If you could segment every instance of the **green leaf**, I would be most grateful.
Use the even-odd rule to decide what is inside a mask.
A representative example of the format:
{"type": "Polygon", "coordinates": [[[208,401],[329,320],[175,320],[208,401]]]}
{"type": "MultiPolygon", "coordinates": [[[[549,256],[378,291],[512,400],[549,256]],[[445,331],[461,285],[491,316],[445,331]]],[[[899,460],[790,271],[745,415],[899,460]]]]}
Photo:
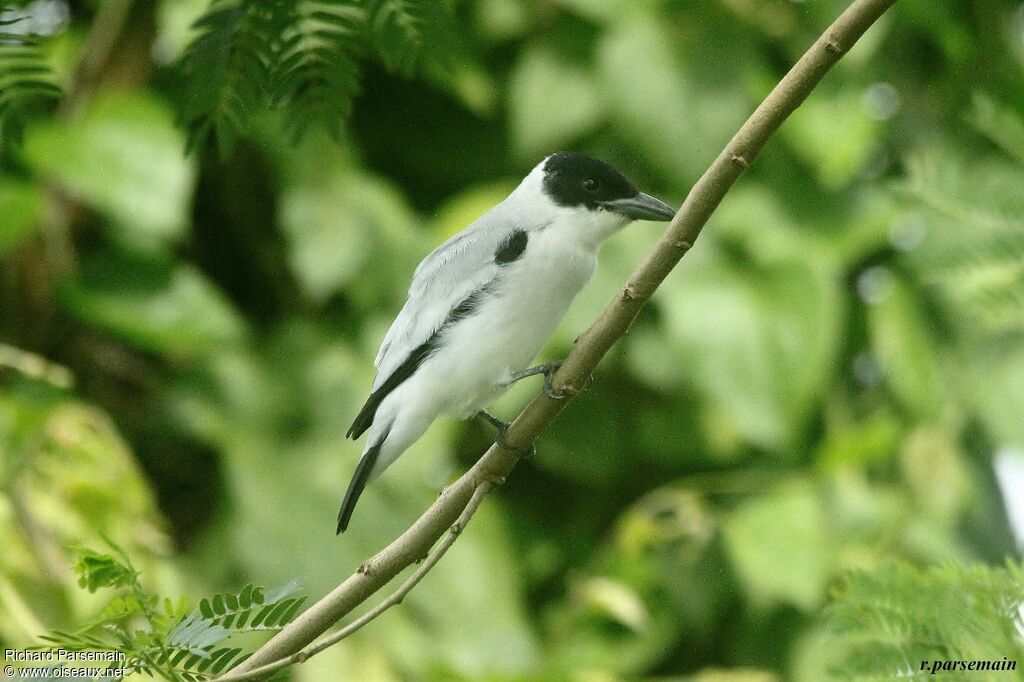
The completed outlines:
{"type": "Polygon", "coordinates": [[[240,339],[244,331],[243,323],[224,296],[196,269],[187,265],[172,266],[162,261],[141,260],[113,252],[104,252],[84,261],[81,279],[66,283],[60,290],[61,302],[83,320],[118,335],[140,348],[184,356],[201,354],[240,339]]]}
{"type": "Polygon", "coordinates": [[[306,596],[292,600],[288,607],[278,616],[278,625],[283,626],[291,622],[300,611],[306,600],[306,596]]]}
{"type": "MultiPolygon", "coordinates": [[[[832,629],[828,643],[835,674],[843,679],[856,680],[890,679],[908,668],[921,676],[937,674],[927,668],[922,672],[917,669],[918,664],[949,660],[1004,661],[1019,660],[1024,653],[1019,634],[1021,624],[1020,607],[1024,586],[1020,564],[1011,560],[1004,568],[981,565],[965,566],[949,564],[921,569],[905,564],[891,564],[872,571],[858,571],[847,574],[835,593],[829,612],[832,629]]],[[[967,673],[963,678],[994,679],[1018,679],[1009,670],[989,677],[984,673],[967,673]]]]}
{"type": "Polygon", "coordinates": [[[449,3],[444,0],[370,0],[367,20],[371,41],[387,68],[408,76],[424,69],[435,68],[447,70],[455,59],[455,55],[463,51],[460,35],[454,22],[449,3]]]}
{"type": "Polygon", "coordinates": [[[811,409],[830,376],[836,350],[841,302],[834,283],[830,278],[797,262],[782,262],[758,268],[717,258],[706,260],[698,276],[671,290],[675,297],[663,306],[669,338],[688,374],[716,408],[734,422],[750,442],[777,450],[789,444],[811,415],[811,409]]]}
{"type": "Polygon", "coordinates": [[[883,271],[878,271],[885,279],[879,283],[878,299],[869,302],[868,317],[872,348],[881,365],[886,381],[904,406],[924,418],[933,417],[938,413],[945,395],[939,352],[935,335],[924,315],[922,303],[904,283],[883,271]]]}
{"type": "Polygon", "coordinates": [[[182,79],[187,83],[181,105],[181,117],[189,130],[189,147],[194,148],[211,136],[217,141],[219,150],[225,155],[232,148],[237,137],[248,132],[252,117],[266,105],[269,76],[267,64],[271,62],[275,44],[288,26],[292,3],[273,2],[259,3],[248,0],[218,0],[211,3],[208,11],[195,24],[198,35],[181,57],[178,66],[182,79]]]}
{"type": "Polygon", "coordinates": [[[263,619],[262,624],[266,627],[273,627],[277,625],[280,618],[290,607],[294,603],[290,600],[284,600],[272,606],[263,619]]]}
{"type": "Polygon", "coordinates": [[[27,161],[36,172],[63,185],[72,195],[110,217],[113,234],[132,245],[148,247],[177,242],[183,237],[188,224],[188,205],[193,185],[193,168],[183,155],[185,138],[173,125],[173,119],[167,108],[152,96],[138,92],[126,93],[107,91],[94,97],[80,117],[74,120],[54,120],[32,127],[27,133],[24,152],[27,161]]]}
{"type": "Polygon", "coordinates": [[[551,49],[533,47],[522,54],[511,77],[509,101],[513,142],[519,155],[525,159],[535,159],[553,151],[570,146],[593,129],[600,121],[603,115],[602,104],[598,97],[596,86],[589,74],[571,61],[559,58],[551,49]],[[552,97],[551,92],[559,92],[559,97],[552,97]],[[571,106],[564,105],[567,100],[572,102],[571,106]]]}
{"type": "Polygon", "coordinates": [[[976,91],[972,99],[972,107],[967,118],[975,128],[998,145],[1019,163],[1024,165],[1024,118],[1018,113],[1004,106],[984,92],[976,91]]]}
{"type": "Polygon", "coordinates": [[[245,586],[240,594],[221,593],[200,600],[198,611],[183,619],[172,629],[168,636],[169,646],[192,653],[193,657],[184,663],[183,668],[189,669],[200,663],[199,672],[204,671],[212,665],[219,656],[226,655],[227,650],[221,649],[211,653],[210,648],[225,639],[233,633],[260,630],[277,629],[287,624],[296,615],[306,597],[294,597],[303,589],[297,580],[270,591],[263,607],[259,609],[255,617],[249,621],[255,596],[261,594],[261,589],[250,584],[245,586]]]}
{"type": "Polygon", "coordinates": [[[0,177],[0,257],[15,249],[36,229],[42,216],[43,202],[42,193],[37,185],[26,183],[0,177]]]}
{"type": "Polygon", "coordinates": [[[298,184],[286,190],[281,201],[281,225],[288,239],[288,256],[292,269],[304,292],[315,301],[322,302],[366,270],[371,262],[376,267],[375,254],[385,252],[385,236],[394,231],[411,232],[413,219],[401,195],[380,179],[354,172],[338,172],[298,184]]]}
{"type": "MultiPolygon", "coordinates": [[[[209,654],[206,649],[219,643],[231,635],[232,631],[225,628],[201,612],[187,617],[180,622],[168,633],[167,640],[168,645],[177,649],[182,649],[192,654],[196,660],[209,658],[209,654]]],[[[189,668],[195,665],[186,663],[184,667],[189,668]]]]}
{"type": "MultiPolygon", "coordinates": [[[[0,152],[21,141],[24,127],[33,116],[51,107],[54,100],[61,96],[61,90],[55,83],[55,76],[47,61],[47,57],[40,39],[36,36],[0,30],[0,152]]],[[[5,20],[2,25],[17,24],[25,20],[27,15],[3,5],[3,9],[16,14],[13,19],[5,20]]]]}
{"type": "Polygon", "coordinates": [[[130,567],[120,562],[109,554],[101,554],[89,549],[80,549],[74,567],[74,571],[78,576],[79,585],[91,592],[103,587],[119,587],[130,585],[136,577],[136,572],[130,567]]]}
{"type": "Polygon", "coordinates": [[[253,591],[254,587],[251,583],[246,585],[240,593],[238,599],[241,608],[247,608],[251,606],[253,602],[253,591]]]}
{"type": "Polygon", "coordinates": [[[670,27],[655,15],[638,11],[616,20],[600,38],[596,48],[598,90],[615,129],[649,158],[651,164],[679,183],[690,183],[703,172],[710,160],[708,144],[719,139],[724,144],[743,120],[748,106],[742,93],[734,87],[721,87],[699,82],[688,61],[677,53],[678,38],[670,33],[670,27]]]}
{"type": "Polygon", "coordinates": [[[350,113],[352,101],[359,88],[359,68],[356,60],[363,50],[362,34],[365,10],[354,0],[330,2],[316,2],[298,3],[292,15],[287,18],[294,28],[286,33],[271,64],[269,89],[271,105],[285,107],[287,124],[294,140],[315,124],[324,126],[335,140],[342,136],[341,126],[350,113]]]}
{"type": "Polygon", "coordinates": [[[881,465],[889,462],[898,445],[901,434],[900,421],[893,415],[885,413],[866,417],[853,424],[830,430],[819,446],[819,452],[816,458],[821,465],[829,469],[841,469],[850,467],[881,465]]]}
{"type": "Polygon", "coordinates": [[[258,611],[251,621],[250,626],[255,629],[260,627],[264,621],[274,609],[274,605],[268,605],[258,611]]]}
{"type": "Polygon", "coordinates": [[[214,655],[214,659],[211,663],[210,670],[211,674],[218,675],[227,668],[234,658],[242,652],[242,648],[235,648],[227,649],[221,649],[221,650],[214,655]]]}
{"type": "Polygon", "coordinates": [[[859,89],[846,86],[841,90],[830,92],[815,91],[815,97],[809,97],[790,117],[780,130],[783,137],[799,156],[812,166],[823,185],[835,188],[844,186],[852,181],[868,161],[879,130],[879,124],[870,117],[862,102],[863,95],[859,89]]]}
{"type": "Polygon", "coordinates": [[[960,336],[975,342],[987,342],[1024,333],[1024,212],[1024,193],[1019,191],[1024,181],[1024,168],[1003,159],[993,158],[967,163],[951,151],[933,149],[920,151],[908,160],[908,180],[898,187],[909,208],[901,221],[915,229],[919,237],[905,258],[945,310],[949,319],[957,323],[960,336]]]}
{"type": "Polygon", "coordinates": [[[1020,406],[1024,404],[1024,349],[1017,348],[1005,353],[984,355],[972,358],[969,369],[970,392],[980,418],[999,445],[1024,449],[1024,422],[1021,418],[1020,406]]]}
{"type": "Polygon", "coordinates": [[[814,490],[806,487],[779,490],[744,501],[726,518],[723,529],[727,547],[734,568],[756,603],[763,605],[786,601],[804,610],[811,610],[823,599],[832,556],[829,546],[829,531],[823,507],[814,490]]]}

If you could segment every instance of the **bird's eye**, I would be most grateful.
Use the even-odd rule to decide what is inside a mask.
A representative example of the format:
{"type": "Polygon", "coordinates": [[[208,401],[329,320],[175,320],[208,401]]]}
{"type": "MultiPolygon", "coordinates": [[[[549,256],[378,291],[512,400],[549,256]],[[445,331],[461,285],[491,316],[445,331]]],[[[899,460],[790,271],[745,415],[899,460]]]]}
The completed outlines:
{"type": "Polygon", "coordinates": [[[583,188],[588,192],[593,193],[597,191],[600,187],[600,182],[593,178],[586,178],[583,183],[583,188]]]}

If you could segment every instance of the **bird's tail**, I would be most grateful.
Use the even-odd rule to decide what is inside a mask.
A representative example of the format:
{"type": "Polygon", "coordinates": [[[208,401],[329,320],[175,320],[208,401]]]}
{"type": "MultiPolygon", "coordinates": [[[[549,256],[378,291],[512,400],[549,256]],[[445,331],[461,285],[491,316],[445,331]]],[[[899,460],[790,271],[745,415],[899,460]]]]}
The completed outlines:
{"type": "Polygon", "coordinates": [[[347,528],[355,506],[360,496],[370,479],[373,468],[376,463],[382,447],[387,437],[386,433],[382,438],[378,439],[373,445],[367,448],[360,458],[342,503],[338,517],[337,534],[343,533],[347,528]]]}

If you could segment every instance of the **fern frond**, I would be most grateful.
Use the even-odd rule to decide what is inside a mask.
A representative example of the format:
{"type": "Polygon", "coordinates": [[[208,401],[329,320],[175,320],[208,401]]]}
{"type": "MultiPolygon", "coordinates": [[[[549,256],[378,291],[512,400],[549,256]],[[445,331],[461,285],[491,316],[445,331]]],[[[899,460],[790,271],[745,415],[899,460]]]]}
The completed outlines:
{"type": "Polygon", "coordinates": [[[912,159],[909,165],[909,179],[900,189],[916,208],[907,217],[923,235],[920,244],[909,253],[908,262],[919,274],[922,281],[935,289],[964,334],[997,338],[1024,335],[1024,206],[1024,167],[1008,161],[991,160],[964,167],[937,153],[912,159]]]}
{"type": "Polygon", "coordinates": [[[265,105],[270,64],[275,60],[280,43],[280,36],[286,27],[293,0],[213,0],[210,11],[198,20],[196,28],[201,32],[184,54],[180,63],[180,71],[185,80],[182,118],[189,131],[190,149],[211,135],[215,136],[220,150],[227,151],[232,147],[235,139],[248,131],[251,119],[265,105]]]}
{"type": "Polygon", "coordinates": [[[1011,563],[1005,569],[982,566],[965,567],[951,564],[920,570],[908,565],[891,565],[872,573],[856,572],[847,575],[835,595],[829,612],[835,642],[832,650],[847,652],[834,671],[838,677],[859,681],[927,676],[920,669],[924,661],[1019,659],[1024,649],[1019,633],[1024,590],[1020,565],[1011,563]]]}
{"type": "Polygon", "coordinates": [[[453,57],[461,48],[448,3],[443,0],[369,0],[369,22],[370,36],[375,49],[387,68],[408,76],[431,66],[449,67],[453,57]]]}
{"type": "Polygon", "coordinates": [[[55,76],[48,64],[37,36],[19,34],[4,28],[21,22],[25,17],[16,17],[11,19],[0,19],[0,150],[20,142],[25,123],[32,113],[50,104],[61,96],[62,92],[55,82],[55,76]]]}
{"type": "Polygon", "coordinates": [[[305,601],[305,596],[297,596],[301,590],[299,583],[293,582],[279,588],[265,592],[262,588],[249,584],[239,594],[227,593],[218,594],[209,599],[204,598],[200,601],[198,610],[180,621],[169,633],[167,640],[169,646],[204,657],[208,649],[235,633],[274,630],[279,629],[292,620],[305,601]]]}
{"type": "Polygon", "coordinates": [[[357,60],[364,50],[363,28],[365,24],[365,10],[359,0],[321,0],[297,3],[289,20],[289,27],[282,37],[280,53],[272,68],[270,86],[271,104],[285,109],[285,121],[293,139],[301,136],[313,125],[323,126],[336,140],[341,137],[341,124],[349,116],[352,101],[359,88],[359,70],[357,60]]]}
{"type": "Polygon", "coordinates": [[[359,87],[359,60],[371,47],[388,68],[408,76],[425,70],[435,76],[446,73],[464,51],[449,5],[445,0],[212,0],[209,10],[196,24],[199,34],[180,59],[179,71],[184,81],[183,121],[190,131],[190,147],[213,135],[222,151],[228,150],[236,138],[246,134],[255,116],[271,106],[282,111],[284,124],[294,139],[313,126],[323,127],[338,139],[359,87]]]}
{"type": "Polygon", "coordinates": [[[180,621],[169,633],[161,653],[154,661],[154,666],[169,667],[186,679],[205,679],[241,662],[249,655],[240,648],[220,645],[233,635],[246,632],[278,630],[291,622],[305,601],[305,596],[297,596],[301,590],[300,584],[294,581],[277,589],[266,591],[249,583],[238,593],[221,593],[201,600],[198,610],[180,621]]]}

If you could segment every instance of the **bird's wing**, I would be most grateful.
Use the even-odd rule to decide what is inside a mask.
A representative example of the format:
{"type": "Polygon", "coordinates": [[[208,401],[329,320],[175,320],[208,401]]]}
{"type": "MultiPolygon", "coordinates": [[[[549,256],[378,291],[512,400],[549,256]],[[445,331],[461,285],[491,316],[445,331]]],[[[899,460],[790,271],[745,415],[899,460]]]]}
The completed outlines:
{"type": "Polygon", "coordinates": [[[503,219],[501,209],[497,207],[469,227],[449,239],[424,259],[415,271],[407,302],[389,329],[375,360],[377,372],[371,393],[346,434],[357,439],[373,422],[377,409],[390,392],[411,376],[434,349],[435,334],[446,322],[466,315],[479,300],[485,286],[497,276],[499,266],[495,255],[521,232],[514,222],[503,219]]]}
{"type": "Polygon", "coordinates": [[[515,233],[516,225],[504,219],[497,207],[471,225],[446,241],[424,259],[414,273],[407,301],[386,335],[375,360],[377,372],[373,388],[377,389],[408,357],[440,328],[452,312],[471,295],[493,279],[499,270],[494,255],[501,245],[515,233]]]}

